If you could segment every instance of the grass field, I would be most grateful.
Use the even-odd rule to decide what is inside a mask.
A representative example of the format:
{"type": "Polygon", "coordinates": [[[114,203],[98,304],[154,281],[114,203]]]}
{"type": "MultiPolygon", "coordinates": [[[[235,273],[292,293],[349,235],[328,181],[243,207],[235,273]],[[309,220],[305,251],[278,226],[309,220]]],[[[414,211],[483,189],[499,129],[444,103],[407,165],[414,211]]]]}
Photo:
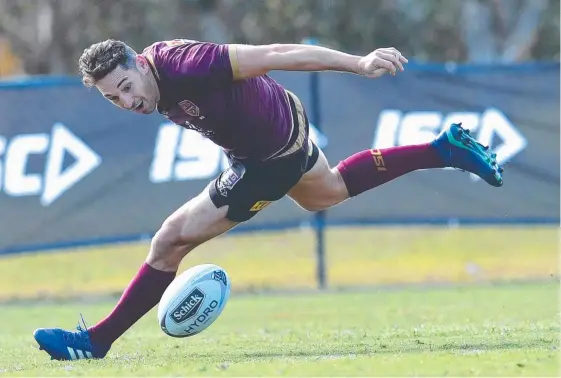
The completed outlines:
{"type": "Polygon", "coordinates": [[[144,259],[148,246],[142,243],[2,257],[0,263],[0,376],[424,376],[560,376],[558,227],[427,228],[415,227],[330,229],[327,234],[328,281],[332,291],[320,293],[307,290],[315,287],[315,263],[313,234],[308,230],[224,236],[198,248],[182,264],[180,271],[198,263],[213,262],[228,270],[233,286],[233,294],[222,316],[205,332],[190,339],[172,339],[159,330],[155,309],[142,319],[116,343],[105,361],[51,362],[45,353],[38,350],[31,334],[36,327],[74,327],[81,311],[90,325],[107,314],[144,259]],[[267,293],[268,289],[293,289],[290,295],[286,290],[267,293]]]}
{"type": "MultiPolygon", "coordinates": [[[[526,227],[474,227],[470,228],[410,227],[385,227],[330,228],[326,235],[327,277],[331,287],[344,286],[385,285],[436,282],[476,282],[494,280],[541,280],[559,276],[558,244],[559,240],[559,228],[554,226],[526,227]]],[[[0,301],[15,298],[64,297],[97,294],[120,293],[143,262],[148,250],[146,242],[39,254],[7,256],[0,259],[0,301]]],[[[308,230],[292,230],[284,232],[264,232],[220,237],[196,249],[183,262],[181,271],[193,265],[206,262],[218,263],[228,271],[233,283],[233,290],[240,291],[286,288],[312,288],[316,286],[314,244],[313,233],[308,230]]]]}
{"type": "Polygon", "coordinates": [[[38,351],[31,334],[34,328],[44,326],[69,326],[77,321],[78,311],[92,322],[102,317],[114,303],[62,304],[28,306],[18,305],[4,306],[0,314],[0,376],[147,376],[467,376],[559,376],[559,284],[552,282],[537,284],[485,286],[473,285],[465,287],[290,295],[250,295],[234,294],[220,318],[207,331],[188,339],[172,339],[159,330],[154,310],[148,314],[117,342],[105,360],[64,362],[50,361],[45,353],[38,351]]]}

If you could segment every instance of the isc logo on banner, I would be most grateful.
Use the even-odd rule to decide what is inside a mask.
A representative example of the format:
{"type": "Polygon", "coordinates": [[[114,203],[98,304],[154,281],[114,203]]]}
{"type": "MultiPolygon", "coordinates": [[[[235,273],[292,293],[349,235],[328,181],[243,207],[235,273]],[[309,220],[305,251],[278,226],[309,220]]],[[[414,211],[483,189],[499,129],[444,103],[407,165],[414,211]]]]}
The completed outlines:
{"type": "MultiPolygon", "coordinates": [[[[429,142],[435,138],[444,127],[452,123],[462,122],[462,126],[473,132],[479,142],[490,147],[497,155],[497,163],[503,164],[511,159],[527,147],[527,140],[506,117],[499,109],[490,108],[481,113],[473,112],[454,112],[446,114],[436,111],[416,111],[404,113],[398,110],[383,110],[380,114],[375,132],[372,148],[375,149],[429,142]],[[498,138],[502,140],[500,144],[492,143],[498,138]]],[[[477,179],[476,175],[471,175],[472,179],[477,179]]]]}
{"type": "MultiPolygon", "coordinates": [[[[159,183],[213,178],[230,165],[222,149],[196,131],[182,128],[172,123],[165,123],[160,126],[156,140],[153,158],[149,174],[150,182],[159,183]]],[[[327,138],[310,124],[310,138],[321,147],[327,145],[327,138]]]]}
{"type": "Polygon", "coordinates": [[[9,140],[0,135],[0,189],[6,194],[12,197],[18,197],[40,195],[40,203],[44,206],[49,206],[73,186],[93,171],[101,162],[101,157],[90,148],[79,138],[62,124],[58,123],[53,126],[51,135],[43,133],[18,135],[9,140]],[[29,159],[34,155],[43,155],[44,165],[42,172],[33,173],[28,169],[29,159]],[[64,161],[66,153],[74,157],[74,163],[65,168],[64,161]]]}

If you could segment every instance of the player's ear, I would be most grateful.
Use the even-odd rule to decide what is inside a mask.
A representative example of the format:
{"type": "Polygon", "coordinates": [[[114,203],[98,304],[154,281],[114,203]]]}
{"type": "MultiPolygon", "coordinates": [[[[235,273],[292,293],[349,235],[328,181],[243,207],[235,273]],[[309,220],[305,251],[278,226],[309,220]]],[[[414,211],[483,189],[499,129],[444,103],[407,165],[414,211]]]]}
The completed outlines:
{"type": "Polygon", "coordinates": [[[146,74],[149,70],[149,64],[147,60],[143,55],[139,54],[136,57],[136,66],[139,71],[144,74],[146,74]]]}

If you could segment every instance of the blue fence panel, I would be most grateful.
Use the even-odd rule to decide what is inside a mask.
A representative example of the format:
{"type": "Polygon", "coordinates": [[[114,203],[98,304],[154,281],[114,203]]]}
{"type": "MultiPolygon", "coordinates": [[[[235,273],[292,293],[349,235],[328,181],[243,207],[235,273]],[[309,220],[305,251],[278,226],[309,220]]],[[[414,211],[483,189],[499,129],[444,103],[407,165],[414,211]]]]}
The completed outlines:
{"type": "MultiPolygon", "coordinates": [[[[490,187],[465,173],[452,170],[421,171],[405,176],[329,210],[326,214],[327,224],[400,223],[442,223],[453,222],[476,223],[559,223],[559,63],[548,63],[507,66],[422,65],[412,63],[407,71],[398,76],[372,80],[340,73],[322,73],[319,77],[319,113],[322,119],[321,131],[313,135],[324,147],[331,165],[360,150],[430,141],[448,123],[458,121],[472,129],[482,143],[490,144],[505,166],[505,186],[499,189],[490,187]]],[[[227,164],[220,149],[194,132],[183,130],[156,114],[145,116],[129,113],[112,106],[95,91],[84,88],[75,77],[43,77],[0,83],[0,253],[69,246],[84,243],[123,241],[150,237],[169,213],[202,190],[227,164]]],[[[312,221],[311,215],[283,198],[234,231],[291,227],[312,221]]],[[[275,72],[271,75],[298,95],[308,107],[312,102],[308,73],[275,72]]]]}

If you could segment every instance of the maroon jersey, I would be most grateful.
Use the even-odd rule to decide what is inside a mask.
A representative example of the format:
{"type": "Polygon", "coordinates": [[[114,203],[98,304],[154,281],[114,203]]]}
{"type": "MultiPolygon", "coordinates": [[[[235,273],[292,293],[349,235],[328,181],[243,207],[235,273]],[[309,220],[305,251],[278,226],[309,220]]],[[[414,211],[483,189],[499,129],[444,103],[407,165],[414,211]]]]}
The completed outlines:
{"type": "Polygon", "coordinates": [[[151,63],[158,82],[160,93],[158,111],[176,124],[197,131],[237,158],[266,159],[285,147],[289,140],[292,129],[292,117],[286,91],[268,75],[236,81],[237,69],[237,60],[234,53],[225,45],[186,40],[172,40],[174,41],[157,42],[145,48],[143,54],[151,63]]]}

